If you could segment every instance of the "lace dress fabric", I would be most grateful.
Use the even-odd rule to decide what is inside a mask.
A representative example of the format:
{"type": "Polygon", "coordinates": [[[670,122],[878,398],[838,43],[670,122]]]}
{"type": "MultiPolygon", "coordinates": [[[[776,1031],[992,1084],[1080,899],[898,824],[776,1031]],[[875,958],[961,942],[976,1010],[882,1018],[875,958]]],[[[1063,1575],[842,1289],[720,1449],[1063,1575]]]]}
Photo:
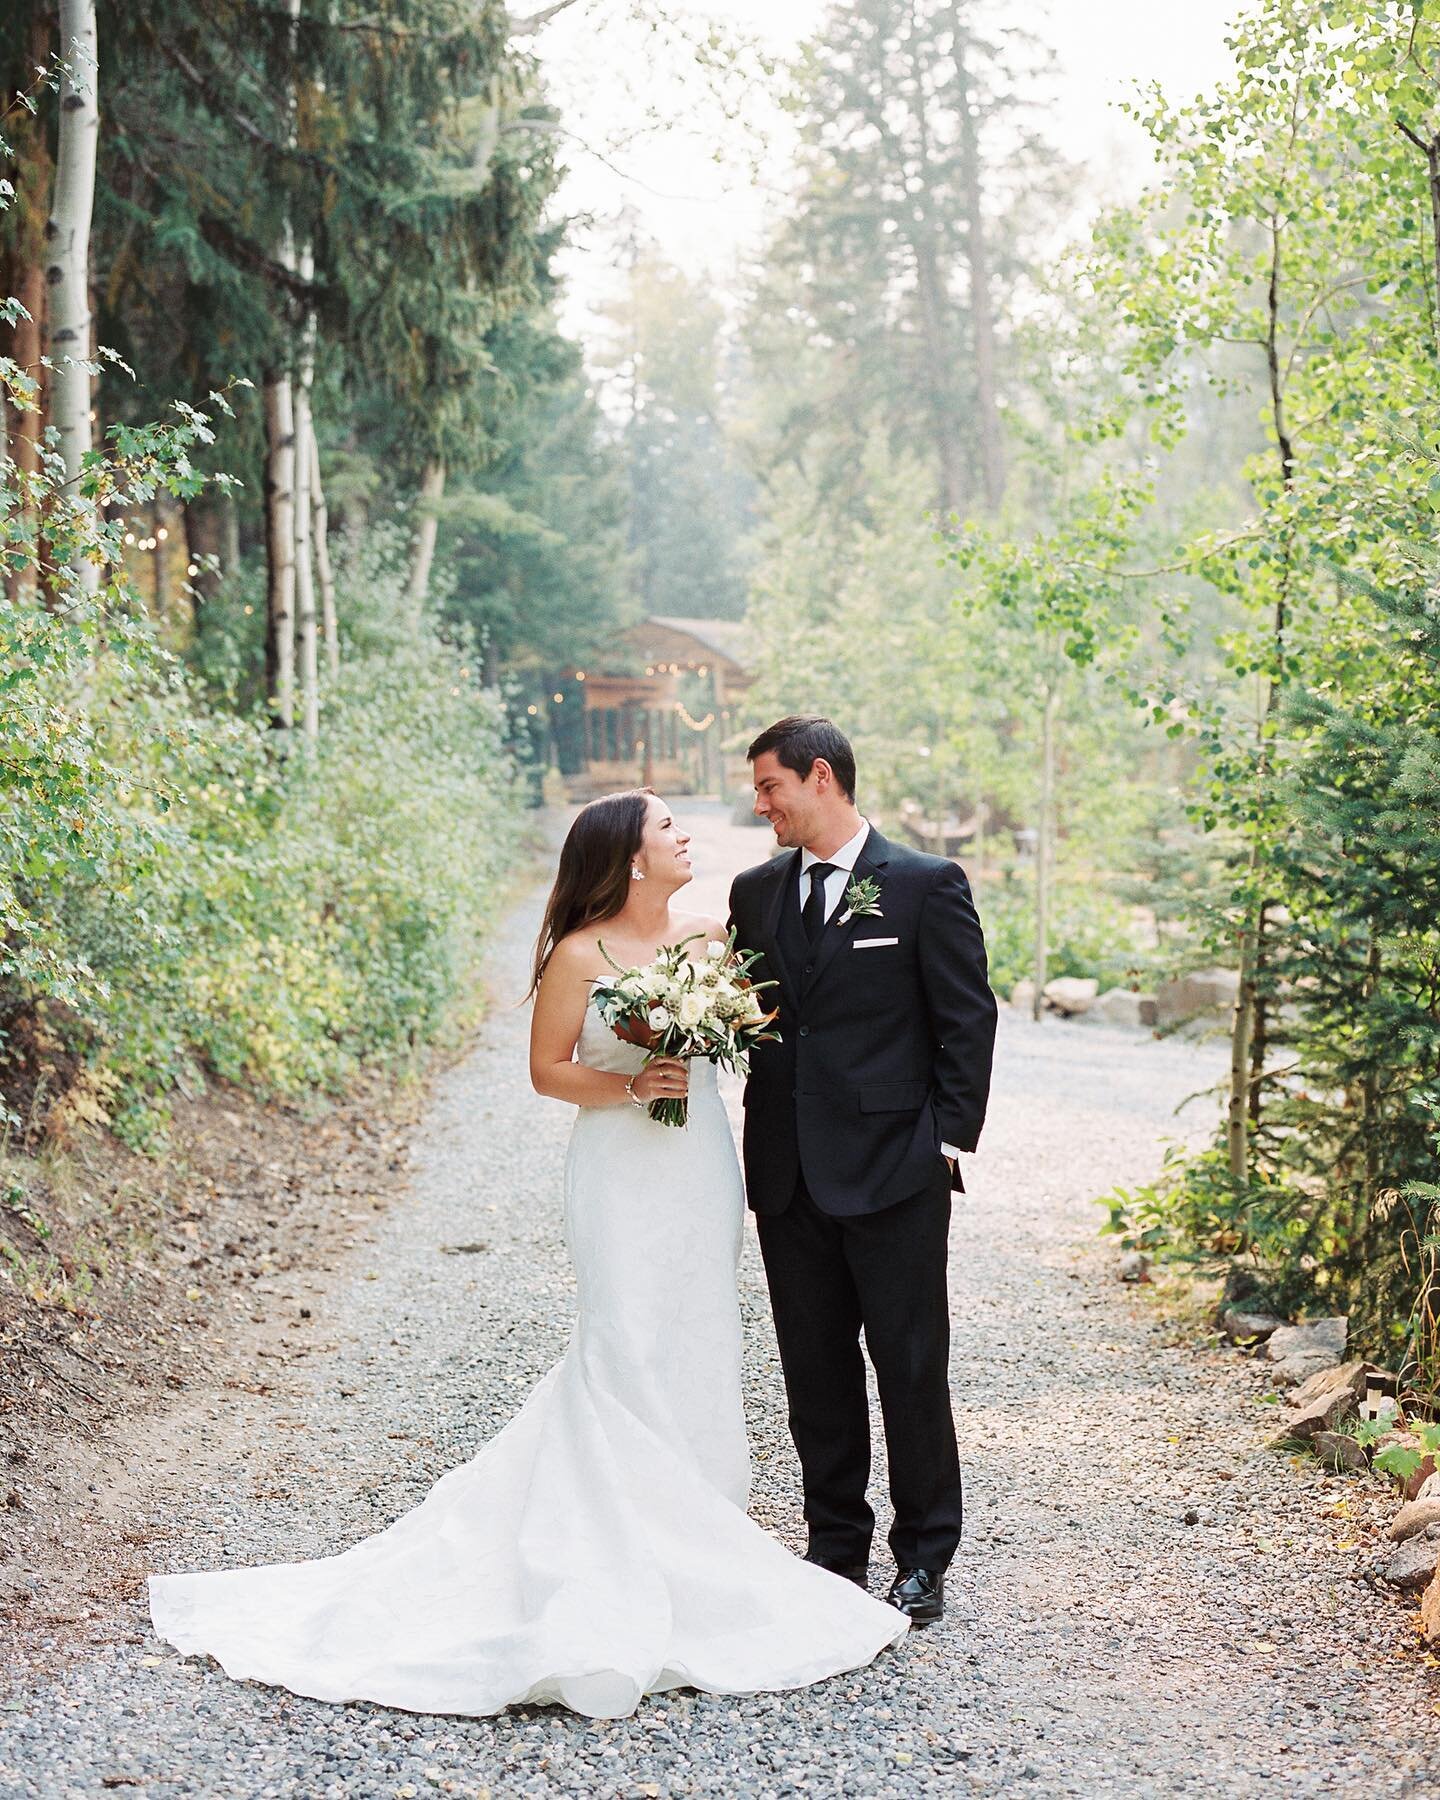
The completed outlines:
{"type": "MultiPolygon", "coordinates": [[[[565,1230],[577,1277],[578,1317],[568,1350],[502,1431],[391,1526],[335,1556],[299,1562],[149,1577],[154,1629],[183,1653],[212,1655],[228,1673],[327,1701],[368,1700],[420,1712],[484,1715],[516,1703],[556,1702],[593,1717],[628,1715],[646,1694],[685,1685],[722,1694],[797,1688],[862,1665],[907,1630],[906,1618],[845,1581],[794,1557],[745,1514],[750,1470],[740,1392],[741,1338],[735,1276],[744,1227],[741,1176],[713,1066],[693,1064],[688,1126],[659,1126],[634,1107],[579,1108],[565,1164],[565,1230]]],[[[589,1007],[577,1055],[591,1067],[631,1073],[644,1053],[615,1037],[589,1007]]]]}

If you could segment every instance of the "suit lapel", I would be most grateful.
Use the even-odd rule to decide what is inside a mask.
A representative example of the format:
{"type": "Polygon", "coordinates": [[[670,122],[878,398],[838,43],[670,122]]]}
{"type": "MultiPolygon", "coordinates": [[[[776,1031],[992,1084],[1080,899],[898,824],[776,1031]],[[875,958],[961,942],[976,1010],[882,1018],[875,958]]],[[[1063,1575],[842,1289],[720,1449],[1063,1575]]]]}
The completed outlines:
{"type": "Polygon", "coordinates": [[[797,1001],[796,978],[787,966],[780,946],[780,930],[782,911],[786,895],[791,892],[795,872],[801,853],[797,848],[784,857],[776,857],[771,864],[772,873],[771,890],[766,898],[759,945],[781,985],[781,989],[792,1005],[797,1001]]]}
{"type": "MultiPolygon", "coordinates": [[[[847,909],[842,895],[842,900],[820,937],[813,959],[814,974],[804,983],[807,991],[820,981],[841,948],[849,943],[855,935],[858,919],[854,913],[842,926],[838,922],[847,909]]],[[[881,886],[883,903],[883,872],[889,859],[889,845],[872,826],[845,886],[847,892],[852,882],[871,875],[881,886]]]]}

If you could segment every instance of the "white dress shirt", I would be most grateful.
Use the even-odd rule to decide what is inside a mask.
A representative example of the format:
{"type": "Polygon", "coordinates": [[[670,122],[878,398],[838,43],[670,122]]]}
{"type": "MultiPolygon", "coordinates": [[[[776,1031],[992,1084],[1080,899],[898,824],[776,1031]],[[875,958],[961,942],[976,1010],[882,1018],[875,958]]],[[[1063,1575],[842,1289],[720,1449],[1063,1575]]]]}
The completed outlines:
{"type": "Polygon", "coordinates": [[[862,818],[858,831],[834,853],[823,859],[808,848],[802,848],[799,884],[799,897],[802,914],[810,894],[811,884],[810,869],[817,862],[822,860],[831,865],[831,872],[825,880],[825,918],[827,922],[834,915],[871,828],[868,821],[862,818]]]}
{"type": "MultiPolygon", "coordinates": [[[[836,911],[871,829],[869,822],[863,818],[856,833],[828,857],[822,858],[808,848],[802,848],[799,884],[799,902],[803,913],[811,888],[811,866],[823,860],[831,866],[831,872],[825,879],[825,918],[827,923],[836,911]]],[[[960,1153],[957,1146],[942,1142],[942,1153],[953,1161],[960,1153]]]]}

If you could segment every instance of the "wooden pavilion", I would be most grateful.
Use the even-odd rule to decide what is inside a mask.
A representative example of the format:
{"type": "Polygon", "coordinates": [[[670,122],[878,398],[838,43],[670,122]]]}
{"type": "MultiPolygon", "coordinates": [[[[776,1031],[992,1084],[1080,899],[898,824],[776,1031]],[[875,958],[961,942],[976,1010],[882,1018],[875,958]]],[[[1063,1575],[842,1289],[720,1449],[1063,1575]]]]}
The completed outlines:
{"type": "Polygon", "coordinates": [[[652,785],[670,794],[725,794],[740,775],[738,767],[728,767],[724,746],[740,701],[753,678],[744,661],[745,629],[741,622],[651,616],[621,631],[607,646],[598,666],[571,670],[564,689],[583,709],[577,746],[572,738],[566,780],[573,800],[639,784],[652,785]]]}

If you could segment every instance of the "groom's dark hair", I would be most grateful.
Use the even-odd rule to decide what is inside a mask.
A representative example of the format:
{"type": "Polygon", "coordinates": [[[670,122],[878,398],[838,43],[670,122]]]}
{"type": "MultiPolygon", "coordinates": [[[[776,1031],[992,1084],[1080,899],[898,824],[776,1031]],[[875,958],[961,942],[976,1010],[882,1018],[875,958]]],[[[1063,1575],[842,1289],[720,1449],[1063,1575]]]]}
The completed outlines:
{"type": "Polygon", "coordinates": [[[827,762],[846,797],[854,802],[856,789],[856,764],[850,742],[832,721],[822,716],[793,715],[783,718],[766,729],[749,746],[746,759],[753,763],[760,755],[774,751],[781,765],[807,779],[817,758],[827,762]]]}

